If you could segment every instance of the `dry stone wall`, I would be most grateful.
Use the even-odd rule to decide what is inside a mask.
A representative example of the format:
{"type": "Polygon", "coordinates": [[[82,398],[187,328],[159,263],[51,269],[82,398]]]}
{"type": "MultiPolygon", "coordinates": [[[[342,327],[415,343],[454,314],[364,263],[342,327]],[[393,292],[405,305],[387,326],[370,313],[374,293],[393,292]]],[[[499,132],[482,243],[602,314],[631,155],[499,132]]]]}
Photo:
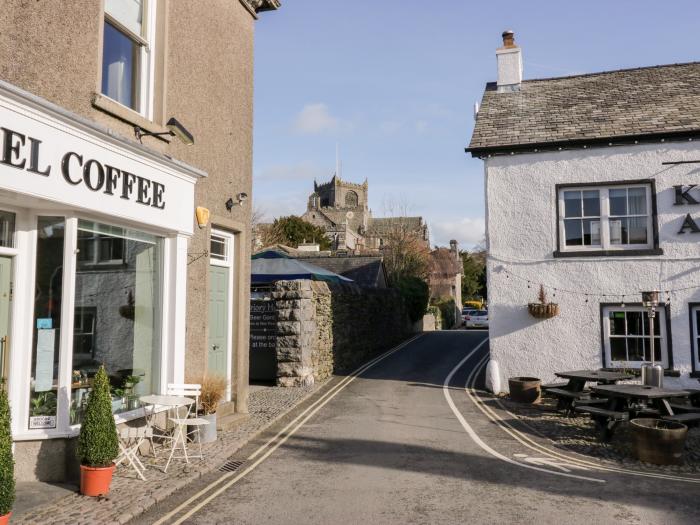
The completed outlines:
{"type": "Polygon", "coordinates": [[[350,369],[372,356],[407,338],[411,332],[411,325],[402,299],[396,290],[388,289],[365,289],[352,284],[335,284],[300,280],[277,282],[272,296],[276,304],[278,314],[277,359],[277,384],[284,386],[310,385],[315,381],[327,378],[334,372],[350,369]]]}

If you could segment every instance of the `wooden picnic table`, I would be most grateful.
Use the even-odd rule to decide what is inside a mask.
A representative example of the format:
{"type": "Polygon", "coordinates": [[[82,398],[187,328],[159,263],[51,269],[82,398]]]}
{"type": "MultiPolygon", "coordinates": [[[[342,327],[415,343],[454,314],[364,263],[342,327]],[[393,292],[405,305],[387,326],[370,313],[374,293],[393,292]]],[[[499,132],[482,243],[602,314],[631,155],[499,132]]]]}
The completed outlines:
{"type": "Polygon", "coordinates": [[[574,403],[583,399],[593,402],[590,398],[590,392],[585,390],[585,386],[587,382],[594,382],[606,385],[615,383],[621,380],[629,379],[633,376],[624,373],[596,370],[575,370],[577,371],[556,372],[555,375],[564,379],[568,379],[568,383],[564,385],[554,385],[545,388],[546,392],[551,395],[556,397],[558,401],[557,410],[563,410],[570,416],[573,412],[574,403]]]}
{"type": "Polygon", "coordinates": [[[666,389],[652,386],[633,384],[598,385],[592,388],[594,392],[609,399],[604,407],[588,406],[575,407],[575,411],[589,414],[603,429],[603,438],[608,441],[612,436],[615,428],[621,421],[626,421],[646,412],[664,419],[683,421],[687,419],[689,421],[699,419],[698,415],[688,414],[676,416],[668,400],[674,398],[689,397],[690,391],[666,389]]]}

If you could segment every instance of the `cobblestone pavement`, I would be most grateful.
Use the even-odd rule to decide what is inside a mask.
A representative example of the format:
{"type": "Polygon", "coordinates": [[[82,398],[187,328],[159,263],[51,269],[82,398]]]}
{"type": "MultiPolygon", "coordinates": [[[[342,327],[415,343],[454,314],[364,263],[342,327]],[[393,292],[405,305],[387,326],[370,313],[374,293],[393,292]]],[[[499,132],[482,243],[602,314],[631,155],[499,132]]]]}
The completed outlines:
{"type": "Polygon", "coordinates": [[[220,433],[217,441],[203,446],[205,460],[192,462],[188,465],[174,461],[166,474],[158,468],[148,468],[146,472],[147,482],[142,481],[136,477],[132,470],[120,467],[116,470],[109,495],[103,498],[84,497],[77,493],[61,498],[27,513],[12,518],[13,524],[62,524],[85,525],[99,523],[124,523],[144,512],[152,506],[188,484],[222,465],[231,455],[323,385],[322,383],[311,386],[291,388],[271,387],[251,387],[249,402],[250,417],[236,428],[220,433]]]}
{"type": "MultiPolygon", "coordinates": [[[[658,466],[641,462],[632,457],[630,444],[632,440],[628,423],[624,422],[617,429],[611,442],[607,443],[600,439],[600,434],[591,418],[584,415],[576,415],[568,418],[556,410],[556,400],[544,398],[537,404],[524,404],[513,402],[507,397],[501,397],[498,401],[510,412],[518,417],[519,422],[536,434],[546,438],[555,446],[566,451],[589,456],[612,463],[617,466],[652,472],[683,474],[700,474],[700,427],[689,428],[685,454],[685,461],[684,465],[658,466]]],[[[495,399],[488,403],[493,403],[495,399]]]]}

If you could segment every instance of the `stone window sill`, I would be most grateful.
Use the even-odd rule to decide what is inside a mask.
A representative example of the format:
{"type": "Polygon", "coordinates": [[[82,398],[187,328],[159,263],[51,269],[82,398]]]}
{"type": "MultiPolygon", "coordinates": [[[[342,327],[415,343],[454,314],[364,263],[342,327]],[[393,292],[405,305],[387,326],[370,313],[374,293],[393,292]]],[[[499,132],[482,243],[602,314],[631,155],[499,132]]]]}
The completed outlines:
{"type": "MultiPolygon", "coordinates": [[[[624,372],[637,377],[641,376],[641,369],[633,369],[613,368],[607,367],[609,368],[602,368],[603,371],[618,372],[624,371],[624,372]]],[[[680,370],[670,369],[664,369],[664,376],[669,377],[680,377],[681,375],[680,370]]]]}
{"type": "MultiPolygon", "coordinates": [[[[167,133],[168,129],[154,122],[147,119],[133,110],[99,93],[93,93],[92,106],[127,123],[140,128],[145,131],[155,133],[167,133]]],[[[171,139],[170,135],[153,137],[169,143],[171,139]]]]}
{"type": "Polygon", "coordinates": [[[570,251],[565,251],[557,250],[553,252],[553,257],[556,258],[579,257],[618,257],[633,256],[637,257],[642,256],[654,256],[663,255],[663,250],[659,248],[650,248],[652,249],[626,250],[592,250],[570,251]]]}

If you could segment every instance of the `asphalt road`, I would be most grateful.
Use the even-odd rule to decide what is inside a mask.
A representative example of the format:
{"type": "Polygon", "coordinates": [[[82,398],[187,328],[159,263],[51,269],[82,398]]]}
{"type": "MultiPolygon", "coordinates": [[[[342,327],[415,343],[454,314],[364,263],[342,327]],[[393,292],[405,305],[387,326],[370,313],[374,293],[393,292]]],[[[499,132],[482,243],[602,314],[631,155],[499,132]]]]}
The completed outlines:
{"type": "Polygon", "coordinates": [[[580,524],[598,523],[669,524],[700,522],[700,484],[681,480],[663,479],[559,463],[553,466],[548,456],[540,454],[487,418],[463,389],[468,377],[488,351],[485,331],[454,331],[427,333],[388,356],[350,382],[350,377],[337,377],[318,394],[233,458],[246,462],[224,480],[220,471],[174,495],[138,519],[137,523],[182,523],[211,524],[284,524],[525,523],[580,524]],[[295,420],[300,414],[309,419],[299,427],[295,420]],[[291,423],[290,427],[275,439],[276,433],[291,423]],[[183,508],[179,506],[191,497],[193,501],[183,508]],[[266,448],[258,449],[271,439],[266,448]]]}

